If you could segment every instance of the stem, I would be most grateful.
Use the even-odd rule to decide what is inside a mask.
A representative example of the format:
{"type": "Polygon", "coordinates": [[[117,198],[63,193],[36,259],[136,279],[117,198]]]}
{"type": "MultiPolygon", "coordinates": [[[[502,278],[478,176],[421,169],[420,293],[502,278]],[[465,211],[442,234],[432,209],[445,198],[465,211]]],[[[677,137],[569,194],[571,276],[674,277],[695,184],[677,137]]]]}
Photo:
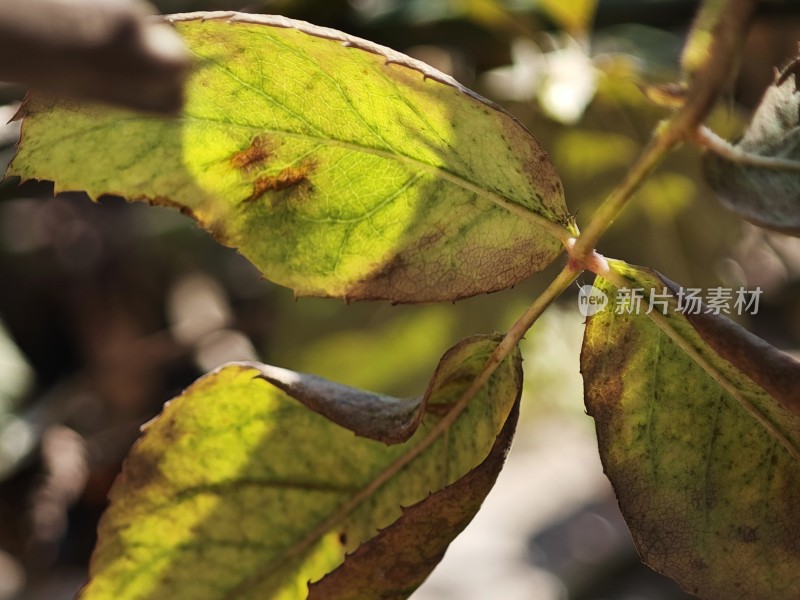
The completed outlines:
{"type": "Polygon", "coordinates": [[[734,72],[757,0],[706,0],[702,5],[685,45],[681,62],[688,85],[684,104],[673,116],[656,129],[650,141],[622,181],[597,210],[586,228],[577,239],[571,251],[571,259],[579,264],[590,258],[600,238],[614,221],[632,196],[672,149],[685,140],[696,139],[696,132],[734,72]]]}
{"type": "Polygon", "coordinates": [[[440,435],[450,428],[476,394],[484,387],[500,364],[510,355],[529,329],[551,303],[561,295],[581,273],[573,269],[568,265],[535,300],[511,327],[489,357],[482,370],[452,408],[420,442],[391,464],[368,485],[352,498],[344,507],[348,512],[374,492],[436,441],[440,435]]]}
{"type": "Polygon", "coordinates": [[[543,292],[536,299],[511,327],[489,357],[480,373],[443,418],[420,441],[383,470],[368,484],[356,493],[303,539],[284,553],[280,563],[271,565],[251,578],[247,579],[228,594],[227,598],[239,597],[240,593],[254,588],[261,581],[282,564],[292,561],[307,551],[328,532],[342,521],[355,509],[428,448],[445,432],[449,429],[474,397],[487,383],[500,364],[509,356],[522,338],[547,307],[565,291],[582,271],[573,268],[568,264],[543,292]]]}
{"type": "Polygon", "coordinates": [[[628,171],[620,183],[595,212],[586,228],[581,232],[572,249],[571,257],[578,262],[586,260],[592,253],[601,237],[614,221],[632,196],[672,149],[681,141],[682,135],[673,125],[676,121],[672,119],[656,129],[655,133],[632,167],[628,171]]]}

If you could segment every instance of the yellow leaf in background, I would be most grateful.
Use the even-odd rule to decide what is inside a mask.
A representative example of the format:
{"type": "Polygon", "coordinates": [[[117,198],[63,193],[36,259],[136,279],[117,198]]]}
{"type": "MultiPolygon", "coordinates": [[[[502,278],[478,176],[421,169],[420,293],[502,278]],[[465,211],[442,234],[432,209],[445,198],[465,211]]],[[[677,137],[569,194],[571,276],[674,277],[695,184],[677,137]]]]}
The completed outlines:
{"type": "Polygon", "coordinates": [[[545,12],[554,22],[573,35],[584,33],[589,30],[593,21],[597,6],[597,0],[574,0],[567,2],[560,0],[534,0],[535,5],[541,10],[545,12]]]}

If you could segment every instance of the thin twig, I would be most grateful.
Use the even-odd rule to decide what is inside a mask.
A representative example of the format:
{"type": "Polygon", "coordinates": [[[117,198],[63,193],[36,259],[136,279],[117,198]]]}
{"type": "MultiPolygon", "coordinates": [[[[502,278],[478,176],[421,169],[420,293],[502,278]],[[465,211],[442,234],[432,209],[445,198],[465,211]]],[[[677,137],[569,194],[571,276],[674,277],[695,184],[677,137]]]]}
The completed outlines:
{"type": "Polygon", "coordinates": [[[598,241],[615,220],[628,201],[657,167],[663,159],[680,141],[681,137],[671,125],[672,121],[668,121],[665,125],[657,129],[650,141],[633,165],[628,171],[620,183],[595,212],[587,226],[578,237],[572,250],[572,256],[579,261],[586,259],[593,253],[598,241]]]}
{"type": "Polygon", "coordinates": [[[597,210],[586,228],[577,239],[570,255],[578,263],[590,257],[601,237],[614,221],[630,199],[662,161],[669,152],[685,140],[694,139],[698,128],[727,84],[735,68],[757,0],[705,0],[689,35],[682,58],[682,65],[688,81],[685,102],[675,114],[655,130],[653,137],[620,183],[597,210]]]}

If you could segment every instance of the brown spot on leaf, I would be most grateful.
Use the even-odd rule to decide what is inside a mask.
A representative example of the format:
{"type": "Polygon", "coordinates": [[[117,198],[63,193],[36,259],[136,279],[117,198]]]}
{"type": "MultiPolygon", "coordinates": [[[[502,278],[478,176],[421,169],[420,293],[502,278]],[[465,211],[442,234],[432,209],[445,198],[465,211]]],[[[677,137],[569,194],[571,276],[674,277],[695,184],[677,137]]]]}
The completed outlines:
{"type": "Polygon", "coordinates": [[[708,565],[705,560],[700,558],[694,557],[689,560],[692,569],[699,571],[708,570],[708,565]]]}
{"type": "Polygon", "coordinates": [[[255,136],[249,146],[244,150],[234,153],[231,158],[231,163],[234,168],[246,172],[254,170],[264,165],[273,153],[274,149],[274,144],[270,139],[262,135],[255,136]]]}
{"type": "Polygon", "coordinates": [[[744,542],[749,543],[753,543],[759,540],[759,536],[758,531],[755,527],[741,526],[736,527],[736,533],[739,538],[744,542]]]}
{"type": "Polygon", "coordinates": [[[275,175],[266,175],[257,177],[253,183],[253,193],[244,201],[249,202],[257,200],[262,197],[268,192],[272,191],[297,190],[307,190],[311,185],[308,177],[315,167],[315,163],[310,161],[296,166],[291,166],[285,168],[275,175]]]}
{"type": "Polygon", "coordinates": [[[446,235],[443,229],[438,229],[422,236],[419,241],[419,246],[421,250],[433,247],[446,235]]]}

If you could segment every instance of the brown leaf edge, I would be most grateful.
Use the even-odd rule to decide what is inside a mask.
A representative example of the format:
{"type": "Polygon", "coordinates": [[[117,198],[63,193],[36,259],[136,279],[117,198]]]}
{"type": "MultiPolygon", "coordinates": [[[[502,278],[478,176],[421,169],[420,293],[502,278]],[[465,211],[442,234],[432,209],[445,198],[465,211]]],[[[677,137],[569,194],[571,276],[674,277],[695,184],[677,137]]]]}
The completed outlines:
{"type": "MultiPolygon", "coordinates": [[[[487,458],[459,480],[433,493],[423,500],[404,509],[401,517],[347,556],[341,565],[318,581],[309,584],[308,600],[359,600],[365,598],[379,598],[383,600],[402,600],[409,597],[423,582],[443,558],[449,544],[472,520],[495,483],[504,463],[514,435],[518,419],[521,394],[521,387],[512,409],[487,458]]],[[[522,365],[517,365],[520,378],[522,365]]]]}
{"type": "Polygon", "coordinates": [[[394,64],[418,71],[425,78],[450,86],[511,118],[521,127],[527,131],[523,124],[500,106],[461,84],[452,77],[423,62],[389,48],[359,37],[352,36],[337,30],[278,15],[253,14],[234,11],[200,11],[165,15],[164,19],[170,23],[192,21],[225,20],[233,24],[238,23],[260,25],[297,30],[308,35],[342,43],[345,47],[354,48],[384,57],[387,65],[394,64]]]}

